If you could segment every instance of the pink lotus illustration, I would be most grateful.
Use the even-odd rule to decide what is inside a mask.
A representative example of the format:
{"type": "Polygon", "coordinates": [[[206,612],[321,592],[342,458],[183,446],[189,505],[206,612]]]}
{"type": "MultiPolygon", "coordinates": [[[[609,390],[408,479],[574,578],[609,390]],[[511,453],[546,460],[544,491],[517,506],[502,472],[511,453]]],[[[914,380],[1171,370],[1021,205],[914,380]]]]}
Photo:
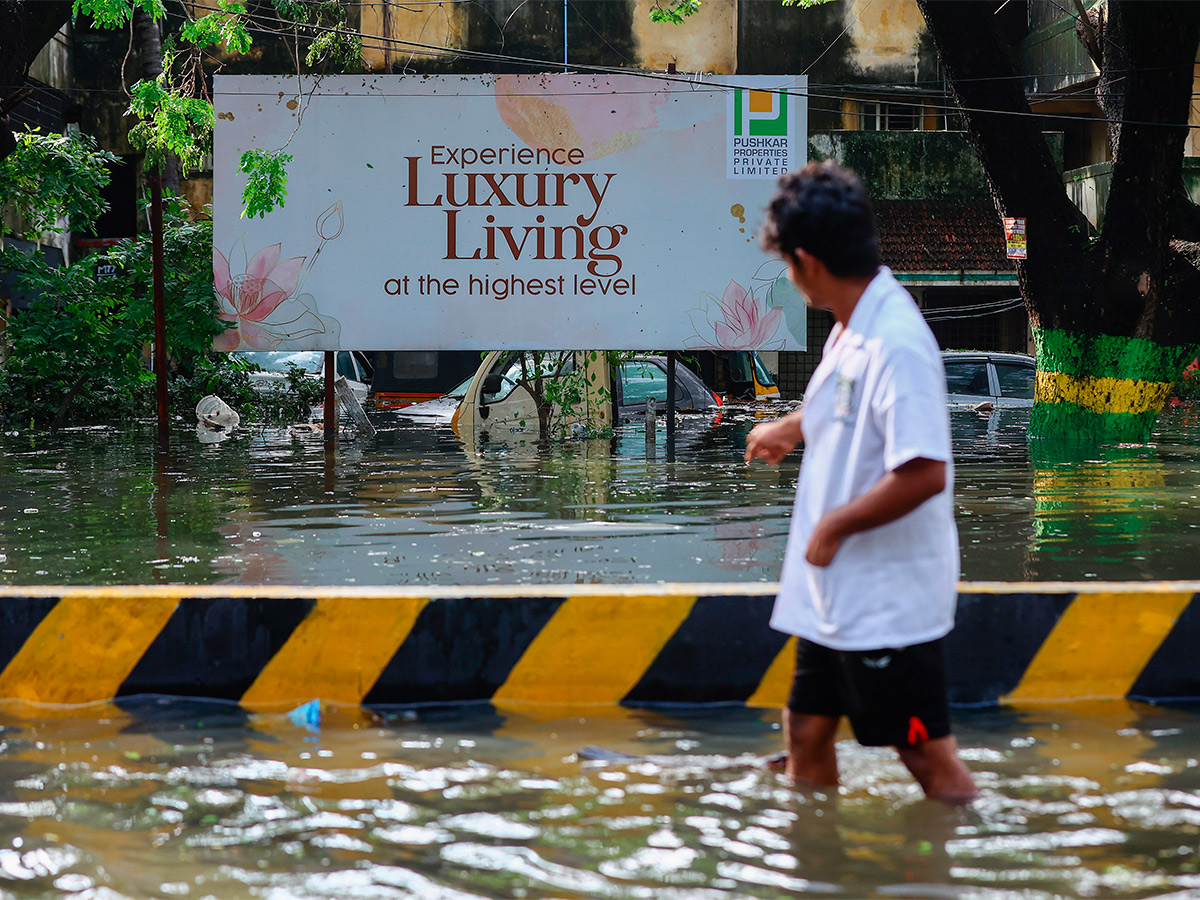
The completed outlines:
{"type": "Polygon", "coordinates": [[[708,328],[703,331],[692,317],[697,337],[690,343],[698,349],[733,350],[767,349],[776,338],[783,311],[782,306],[765,309],[758,299],[735,281],[731,280],[720,299],[705,292],[705,308],[695,312],[703,312],[708,328]],[[715,302],[716,310],[711,310],[715,302]]]}
{"type": "Polygon", "coordinates": [[[236,328],[229,329],[217,338],[214,345],[216,350],[230,350],[242,348],[267,349],[279,341],[278,325],[287,324],[282,322],[271,323],[271,316],[296,290],[305,257],[294,257],[281,261],[281,244],[277,243],[258,251],[249,262],[244,273],[231,275],[229,262],[221,251],[214,248],[213,265],[214,287],[220,299],[220,318],[235,323],[236,328]]]}

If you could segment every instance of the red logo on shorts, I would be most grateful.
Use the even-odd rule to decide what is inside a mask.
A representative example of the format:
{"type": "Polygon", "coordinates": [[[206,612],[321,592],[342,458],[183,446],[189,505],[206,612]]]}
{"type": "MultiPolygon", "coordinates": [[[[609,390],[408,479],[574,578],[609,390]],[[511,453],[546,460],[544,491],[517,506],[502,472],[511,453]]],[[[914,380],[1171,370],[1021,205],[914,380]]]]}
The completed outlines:
{"type": "Polygon", "coordinates": [[[910,717],[908,735],[908,744],[912,745],[929,740],[928,732],[923,722],[917,716],[910,717]]]}

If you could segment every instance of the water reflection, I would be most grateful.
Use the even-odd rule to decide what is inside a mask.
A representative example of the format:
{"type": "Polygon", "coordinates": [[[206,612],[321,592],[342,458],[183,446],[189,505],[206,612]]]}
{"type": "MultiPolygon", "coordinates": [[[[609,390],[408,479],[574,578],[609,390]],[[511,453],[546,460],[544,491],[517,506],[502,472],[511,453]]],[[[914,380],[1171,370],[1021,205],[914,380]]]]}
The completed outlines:
{"type": "Polygon", "coordinates": [[[1200,888],[1200,768],[1194,755],[1200,732],[1196,713],[1124,702],[972,712],[955,721],[963,752],[983,792],[974,806],[959,810],[924,801],[893,753],[844,741],[837,746],[845,784],[835,792],[798,792],[759,761],[781,743],[776,712],[747,709],[676,711],[471,708],[367,711],[328,709],[320,734],[311,734],[280,715],[250,715],[228,704],[143,698],[60,717],[12,706],[0,712],[0,888],[8,896],[419,897],[777,897],[786,892],[815,896],[1038,897],[1142,896],[1200,888]],[[629,756],[592,762],[580,759],[579,748],[598,743],[629,756]]]}
{"type": "MultiPolygon", "coordinates": [[[[614,441],[577,441],[554,448],[493,444],[466,449],[447,428],[382,416],[374,441],[342,445],[328,458],[321,436],[285,429],[241,429],[221,444],[200,444],[181,429],[167,455],[154,454],[153,431],[73,430],[52,438],[0,436],[0,583],[449,584],[776,580],[779,574],[799,459],[777,467],[742,463],[745,436],[763,410],[731,408],[718,417],[682,416],[675,462],[647,455],[641,425],[623,426],[614,441]]],[[[1106,447],[1073,457],[1025,440],[1028,411],[954,409],[952,420],[957,469],[957,514],[966,580],[1192,579],[1199,577],[1200,448],[1190,407],[1166,412],[1152,444],[1141,447],[1106,447]]]]}

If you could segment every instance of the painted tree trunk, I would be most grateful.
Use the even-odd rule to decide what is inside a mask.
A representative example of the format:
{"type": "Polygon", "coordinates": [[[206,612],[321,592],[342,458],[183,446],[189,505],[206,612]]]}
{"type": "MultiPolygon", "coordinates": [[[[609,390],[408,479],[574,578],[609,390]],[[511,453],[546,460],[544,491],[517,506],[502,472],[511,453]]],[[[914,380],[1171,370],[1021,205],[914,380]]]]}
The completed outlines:
{"type": "Polygon", "coordinates": [[[1183,367],[1195,357],[1195,345],[1162,345],[1148,339],[1086,334],[1079,331],[1034,328],[1038,364],[1037,383],[1030,427],[1031,437],[1060,440],[1067,437],[1076,443],[1141,443],[1148,440],[1159,413],[1183,367]]]}
{"type": "Polygon", "coordinates": [[[974,145],[986,170],[999,216],[1026,218],[1028,258],[1018,262],[1018,277],[1037,346],[1039,372],[1030,435],[1077,443],[1146,442],[1172,385],[1200,343],[1200,213],[1183,191],[1182,158],[1200,28],[1200,3],[1108,1],[1100,25],[1101,100],[1110,125],[1114,171],[1102,230],[1098,235],[1066,195],[1060,174],[1041,136],[1042,120],[1031,114],[1012,53],[995,32],[989,5],[955,0],[918,0],[974,145]]]}

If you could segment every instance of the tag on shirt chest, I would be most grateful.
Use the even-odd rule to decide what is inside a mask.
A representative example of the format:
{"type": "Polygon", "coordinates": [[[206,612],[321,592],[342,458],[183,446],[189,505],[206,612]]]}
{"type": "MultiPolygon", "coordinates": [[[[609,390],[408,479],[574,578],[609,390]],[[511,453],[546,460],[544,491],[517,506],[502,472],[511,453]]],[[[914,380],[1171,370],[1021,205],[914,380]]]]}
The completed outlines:
{"type": "Polygon", "coordinates": [[[846,352],[837,367],[835,379],[833,408],[835,420],[848,421],[853,419],[857,411],[861,395],[862,376],[866,369],[867,355],[862,349],[853,349],[846,352]]]}

